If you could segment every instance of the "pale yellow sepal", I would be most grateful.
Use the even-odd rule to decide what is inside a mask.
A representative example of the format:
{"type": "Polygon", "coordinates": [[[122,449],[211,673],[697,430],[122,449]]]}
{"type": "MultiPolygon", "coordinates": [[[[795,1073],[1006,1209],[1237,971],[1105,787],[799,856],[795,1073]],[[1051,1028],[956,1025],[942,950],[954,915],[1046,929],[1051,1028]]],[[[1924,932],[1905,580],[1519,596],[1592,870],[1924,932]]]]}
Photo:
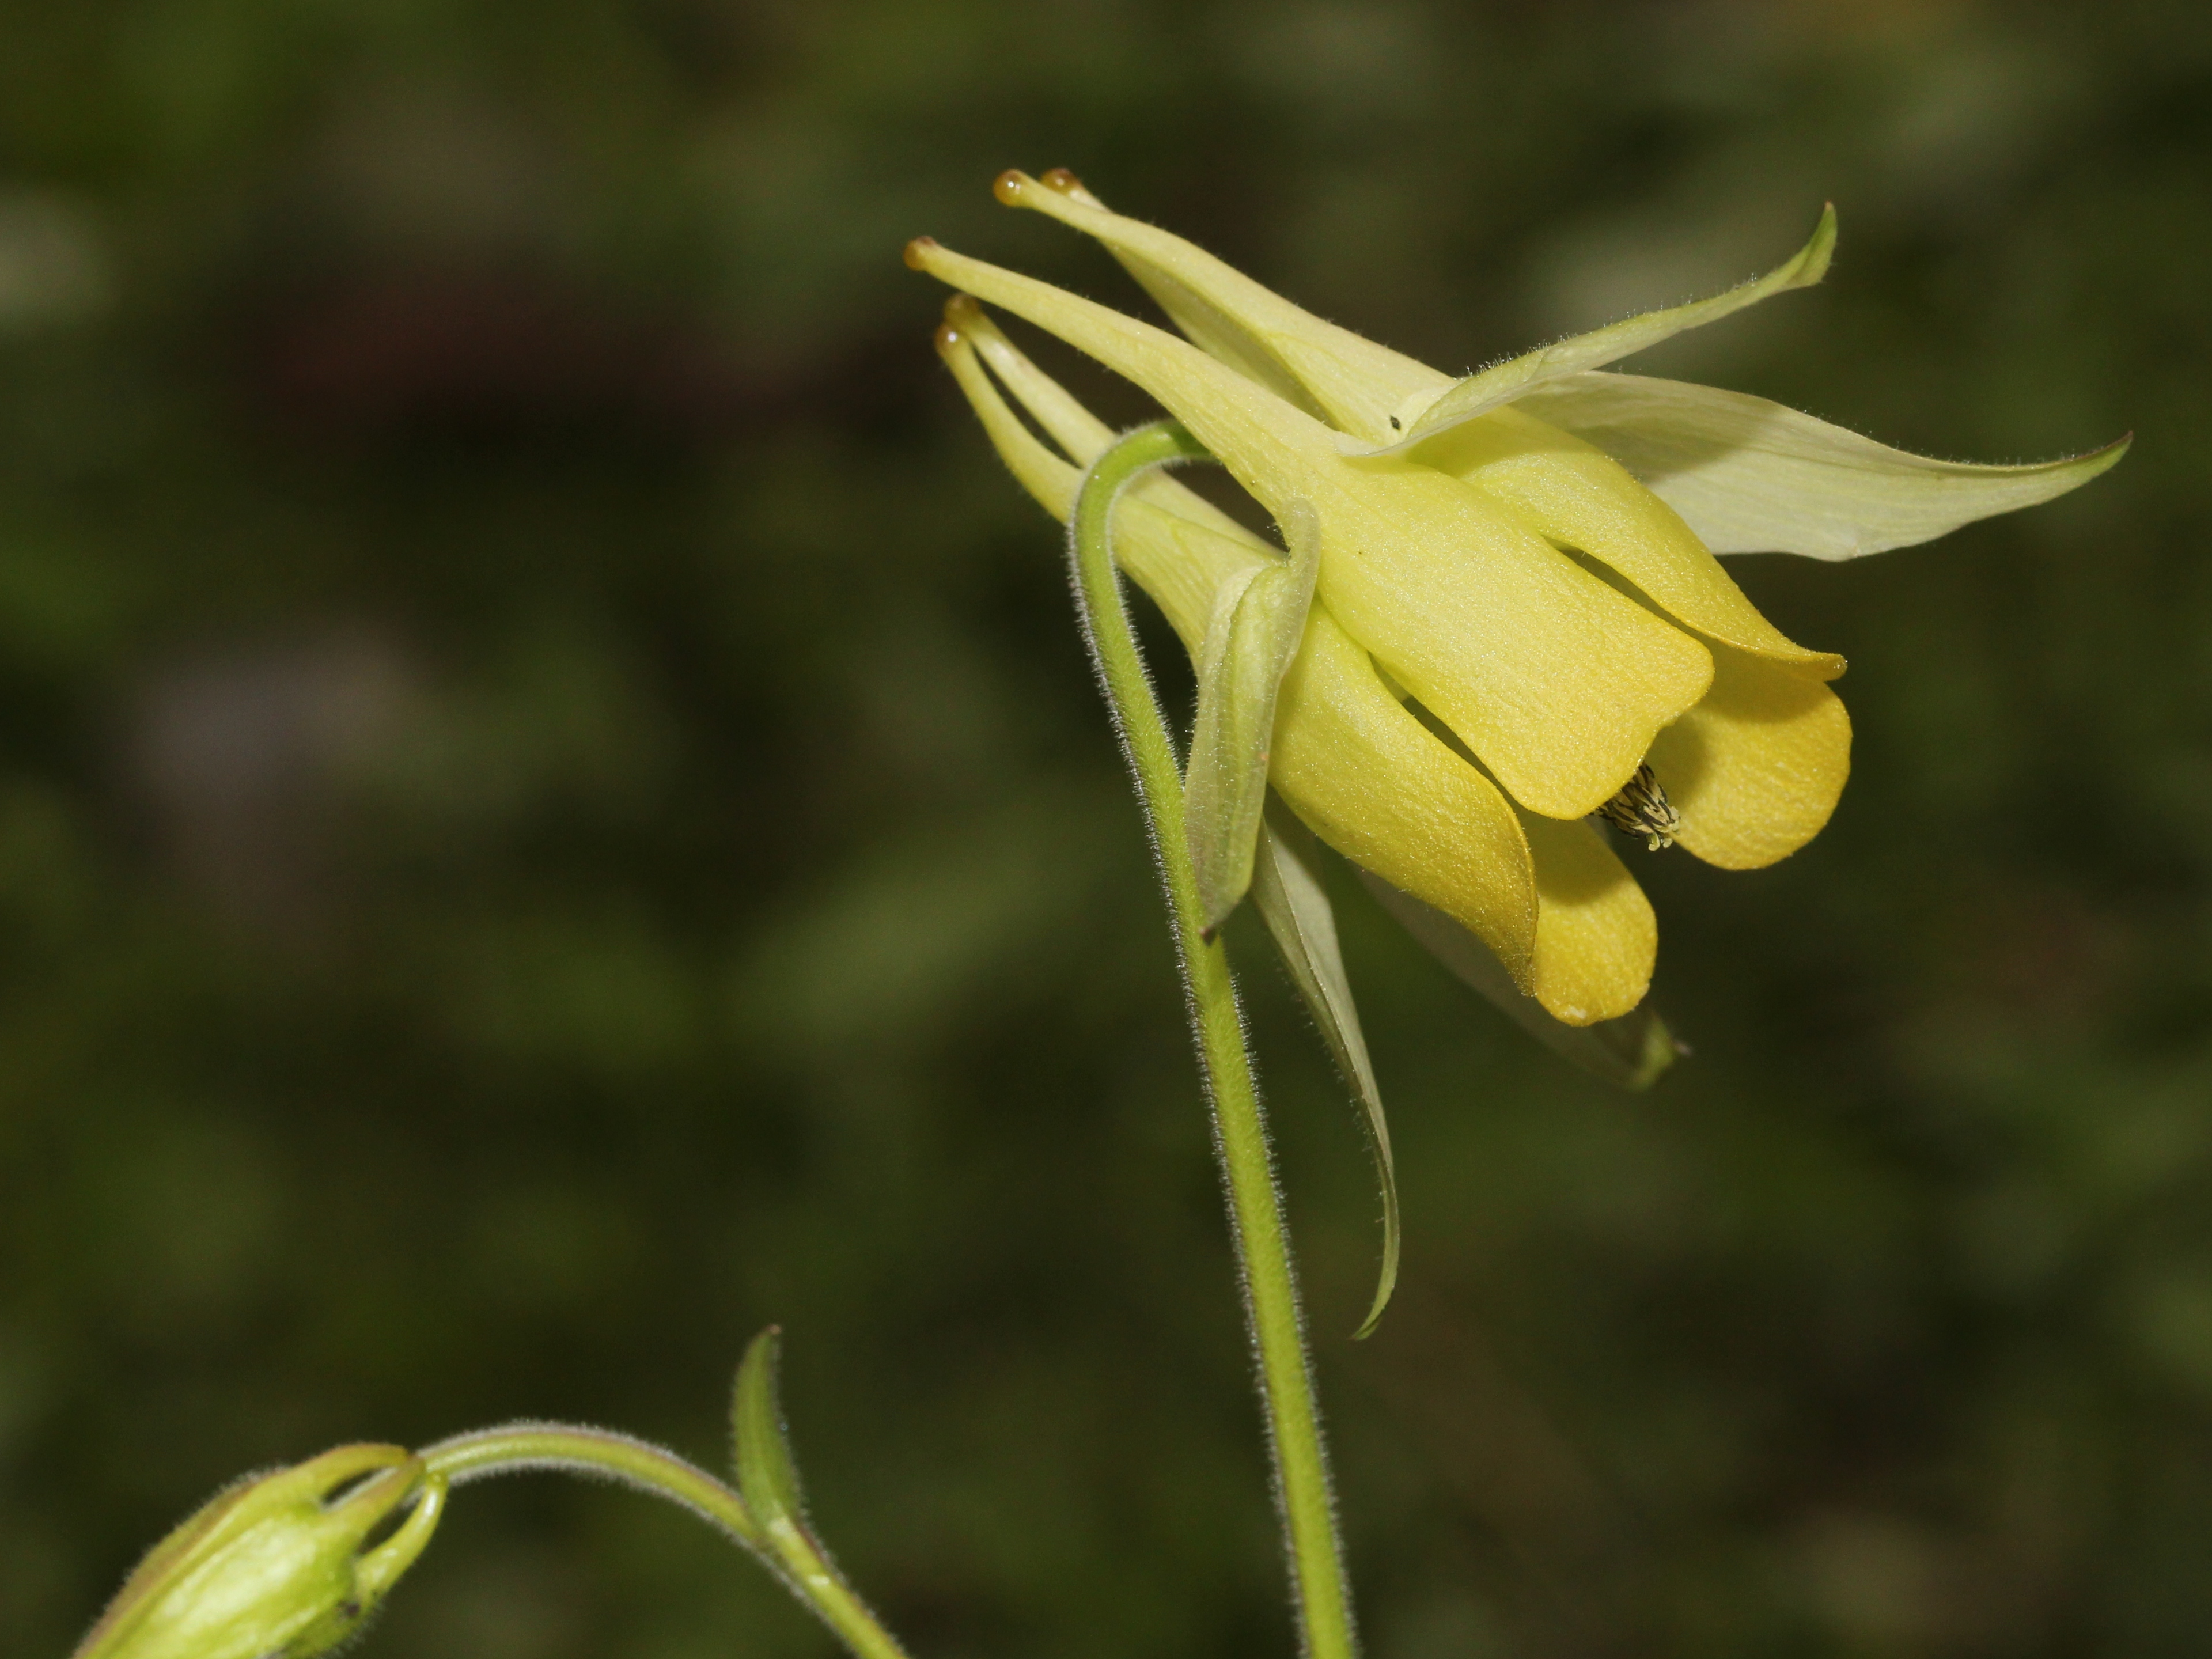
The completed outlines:
{"type": "Polygon", "coordinates": [[[1836,238],[1836,216],[1832,204],[1826,208],[1811,239],[1799,252],[1768,274],[1712,297],[1645,313],[1530,351],[1462,380],[1437,397],[1417,392],[1393,413],[1391,425],[1405,435],[1380,450],[1346,440],[1346,452],[1353,453],[1396,453],[1458,424],[1522,398],[1537,387],[1567,376],[1597,369],[1690,329],[1705,325],[1780,293],[1819,283],[1829,267],[1836,238]]]}
{"type": "Polygon", "coordinates": [[[1771,865],[1809,842],[1828,822],[1849,775],[1851,728],[1844,703],[1827,688],[1748,653],[1714,647],[1715,680],[1707,697],[1655,740],[1648,762],[1681,818],[1675,842],[1708,863],[1727,869],[1752,869],[1771,865]]]}
{"type": "Polygon", "coordinates": [[[1597,580],[1454,477],[1399,459],[1349,461],[1337,453],[1328,428],[1226,366],[1166,332],[1027,277],[955,253],[926,240],[908,246],[909,263],[1050,331],[1152,392],[1279,519],[1291,498],[1311,501],[1322,526],[1321,596],[1341,623],[1456,732],[1518,802],[1547,816],[1580,817],[1608,799],[1632,773],[1656,731],[1701,697],[1711,672],[1704,648],[1597,580]]]}
{"type": "Polygon", "coordinates": [[[1459,477],[1502,504],[1553,544],[1582,550],[1614,570],[1675,619],[1713,640],[1774,659],[1819,679],[1832,678],[1844,669],[1842,657],[1796,646],[1767,622],[1681,518],[1599,447],[1510,407],[1459,425],[1424,444],[1410,459],[1459,477]]]}
{"type": "Polygon", "coordinates": [[[2128,438],[2082,455],[2025,465],[1987,465],[1939,460],[1901,451],[1767,399],[1704,386],[1616,373],[1590,373],[1538,387],[1522,404],[1525,412],[1569,429],[1609,454],[1675,510],[1715,554],[1779,550],[1840,562],[1929,541],[1970,522],[2040,504],[2081,486],[2117,464],[2130,446],[2128,438]]]}
{"type": "Polygon", "coordinates": [[[1244,896],[1252,884],[1255,852],[1267,792],[1271,746],[1281,681],[1304,637],[1319,563],[1319,530],[1310,505],[1297,500],[1288,504],[1281,527],[1290,557],[1271,562],[1240,585],[1223,589],[1200,655],[1196,714],[1185,774],[1185,825],[1204,936],[1210,939],[1244,896]]]}
{"type": "Polygon", "coordinates": [[[1393,1154],[1387,1119],[1340,954],[1332,904],[1321,881],[1319,850],[1306,828],[1277,801],[1268,806],[1260,834],[1252,896],[1292,980],[1362,1109],[1382,1205],[1382,1246],[1376,1289],[1368,1311],[1352,1340],[1359,1340],[1372,1334],[1390,1299],[1398,1277],[1401,1230],[1393,1154]]]}
{"type": "Polygon", "coordinates": [[[1621,1017],[1583,1026],[1569,1026],[1551,1017],[1535,1000],[1524,994],[1481,942],[1448,916],[1362,870],[1363,882],[1388,911],[1448,969],[1554,1052],[1606,1081],[1632,1091],[1646,1090],[1686,1050],[1676,1042],[1663,1021],[1646,1003],[1621,1017]]]}

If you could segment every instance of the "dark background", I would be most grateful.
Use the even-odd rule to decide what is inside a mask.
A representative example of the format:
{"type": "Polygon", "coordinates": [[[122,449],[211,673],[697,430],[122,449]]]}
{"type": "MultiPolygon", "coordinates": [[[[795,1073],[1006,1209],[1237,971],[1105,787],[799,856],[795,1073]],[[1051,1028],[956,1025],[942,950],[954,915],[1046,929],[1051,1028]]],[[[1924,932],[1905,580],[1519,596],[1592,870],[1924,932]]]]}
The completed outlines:
{"type": "MultiPolygon", "coordinates": [[[[928,346],[943,292],[898,261],[915,233],[1134,303],[1098,251],[989,197],[1000,168],[1071,166],[1113,204],[1178,228],[1319,311],[1451,369],[1735,281],[1787,255],[1832,198],[1844,237],[1830,284],[1669,346],[1637,366],[1771,395],[1911,447],[1984,460],[2039,458],[2141,434],[2121,470],[2058,505],[1847,568],[1761,556],[1734,568],[1787,632],[1850,657],[1857,774],[1830,831],[1780,868],[1745,876],[1636,854],[1664,920],[1658,998],[1697,1055],[1640,1099],[1583,1081],[1459,988],[1340,882],[1346,945],[1397,1134],[1408,1223],[1405,1289],[1378,1337],[1351,1346],[1376,1254],[1372,1194],[1353,1119],[1255,931],[1237,931],[1314,1315],[1365,1630],[1376,1656],[2195,1654],[2212,1605],[2212,565],[2203,549],[2212,237],[2212,13],[2194,3],[1328,3],[967,0],[12,0],[0,23],[0,1650],[62,1655],[138,1551],[233,1474],[362,1437],[419,1441],[523,1414],[617,1424],[718,1462],[728,1372],[757,1327],[788,1328],[787,1406],[823,1530],[918,1656],[1287,1655],[1291,1643],[1213,1174],[1140,834],[1067,615],[1055,532],[1001,472],[928,346]]],[[[642,1498],[539,1480],[468,1491],[364,1653],[482,1659],[823,1655],[830,1639],[748,1563],[642,1498]]],[[[1145,405],[1085,378],[1117,419],[1145,405]]]]}

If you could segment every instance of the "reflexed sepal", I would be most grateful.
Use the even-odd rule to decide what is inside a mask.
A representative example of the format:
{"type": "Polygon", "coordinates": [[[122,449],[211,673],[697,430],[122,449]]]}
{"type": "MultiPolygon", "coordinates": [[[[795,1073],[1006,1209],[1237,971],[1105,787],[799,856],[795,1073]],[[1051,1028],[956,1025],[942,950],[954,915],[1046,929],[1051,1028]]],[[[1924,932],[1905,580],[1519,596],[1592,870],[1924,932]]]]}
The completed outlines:
{"type": "Polygon", "coordinates": [[[1984,465],[1912,455],[1765,398],[1694,384],[1615,373],[1591,373],[1565,379],[1529,393],[1521,410],[1571,433],[1609,454],[1668,504],[1715,554],[1778,550],[1836,562],[1923,543],[1971,522],[2042,503],[2085,483],[2118,463],[2130,445],[2127,438],[2079,456],[2024,465],[1984,465]]]}
{"type": "Polygon", "coordinates": [[[1260,829],[1252,894],[1292,981],[1360,1106],[1380,1192],[1383,1238],[1376,1288],[1369,1311],[1352,1340],[1362,1340],[1375,1329],[1395,1291],[1401,1252],[1401,1219],[1390,1139],[1385,1114],[1342,960],[1331,903],[1320,879],[1318,842],[1279,803],[1271,805],[1260,829]]]}
{"type": "Polygon", "coordinates": [[[1836,237],[1836,217],[1832,205],[1826,208],[1812,237],[1798,253],[1768,274],[1711,298],[1644,313],[1525,353],[1462,380],[1431,400],[1425,392],[1410,397],[1392,422],[1405,436],[1378,448],[1341,437],[1339,447],[1349,454],[1394,454],[1569,375],[1591,371],[1648,348],[1685,331],[1711,323],[1777,294],[1820,283],[1829,266],[1836,237]]]}
{"type": "Polygon", "coordinates": [[[1187,835],[1205,936],[1210,939],[1252,885],[1255,848],[1265,802],[1279,690],[1304,633],[1319,564],[1320,535],[1310,504],[1296,499],[1286,505],[1281,522],[1289,558],[1256,569],[1246,582],[1224,589],[1207,634],[1200,664],[1196,720],[1185,776],[1187,835]]]}
{"type": "Polygon", "coordinates": [[[1534,998],[1521,993],[1492,952],[1471,933],[1448,916],[1363,870],[1360,875],[1380,902],[1442,963],[1522,1027],[1567,1060],[1613,1084],[1635,1091],[1647,1089],[1683,1051],[1656,1013],[1644,1005],[1624,1015],[1578,1027],[1554,1020],[1534,998]]]}

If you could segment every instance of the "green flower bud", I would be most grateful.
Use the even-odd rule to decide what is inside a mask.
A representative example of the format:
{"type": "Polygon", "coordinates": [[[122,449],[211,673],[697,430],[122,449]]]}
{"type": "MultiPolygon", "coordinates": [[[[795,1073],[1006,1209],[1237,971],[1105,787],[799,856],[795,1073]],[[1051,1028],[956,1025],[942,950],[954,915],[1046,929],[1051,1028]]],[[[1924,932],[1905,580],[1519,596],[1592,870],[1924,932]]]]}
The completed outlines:
{"type": "Polygon", "coordinates": [[[228,1487],[177,1528],[144,1559],[77,1650],[74,1659],[301,1659],[324,1652],[356,1631],[427,1544],[443,1508],[447,1483],[402,1447],[362,1444],[339,1448],[298,1466],[244,1480],[228,1487]]]}

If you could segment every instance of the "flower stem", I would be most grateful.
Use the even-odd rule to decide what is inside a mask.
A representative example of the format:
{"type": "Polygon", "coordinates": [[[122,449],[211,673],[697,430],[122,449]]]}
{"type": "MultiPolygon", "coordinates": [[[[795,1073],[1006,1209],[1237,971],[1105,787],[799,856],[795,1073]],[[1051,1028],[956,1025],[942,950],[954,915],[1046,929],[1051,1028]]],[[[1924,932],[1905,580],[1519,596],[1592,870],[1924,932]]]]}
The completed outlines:
{"type": "Polygon", "coordinates": [[[523,1423],[462,1434],[425,1449],[419,1454],[428,1469],[457,1486],[499,1474],[539,1470],[561,1471],[613,1480],[686,1508],[754,1553],[828,1624],[859,1659],[906,1659],[902,1651],[823,1558],[809,1569],[803,1564],[787,1566],[734,1489],[686,1461],[655,1445],[605,1431],[547,1423],[523,1423]]]}
{"type": "Polygon", "coordinates": [[[1116,496],[1143,471],[1167,462],[1212,457],[1178,422],[1164,421],[1133,430],[1098,457],[1085,476],[1071,526],[1071,561],[1084,629],[1146,811],[1167,896],[1231,1212],[1273,1465],[1275,1490],[1291,1564],[1303,1651],[1308,1659],[1352,1659],[1355,1644],[1328,1471],[1285,1219],[1235,991],[1222,945],[1207,940],[1187,840],[1181,769],[1131,626],[1111,556],[1109,524],[1116,496]]]}

